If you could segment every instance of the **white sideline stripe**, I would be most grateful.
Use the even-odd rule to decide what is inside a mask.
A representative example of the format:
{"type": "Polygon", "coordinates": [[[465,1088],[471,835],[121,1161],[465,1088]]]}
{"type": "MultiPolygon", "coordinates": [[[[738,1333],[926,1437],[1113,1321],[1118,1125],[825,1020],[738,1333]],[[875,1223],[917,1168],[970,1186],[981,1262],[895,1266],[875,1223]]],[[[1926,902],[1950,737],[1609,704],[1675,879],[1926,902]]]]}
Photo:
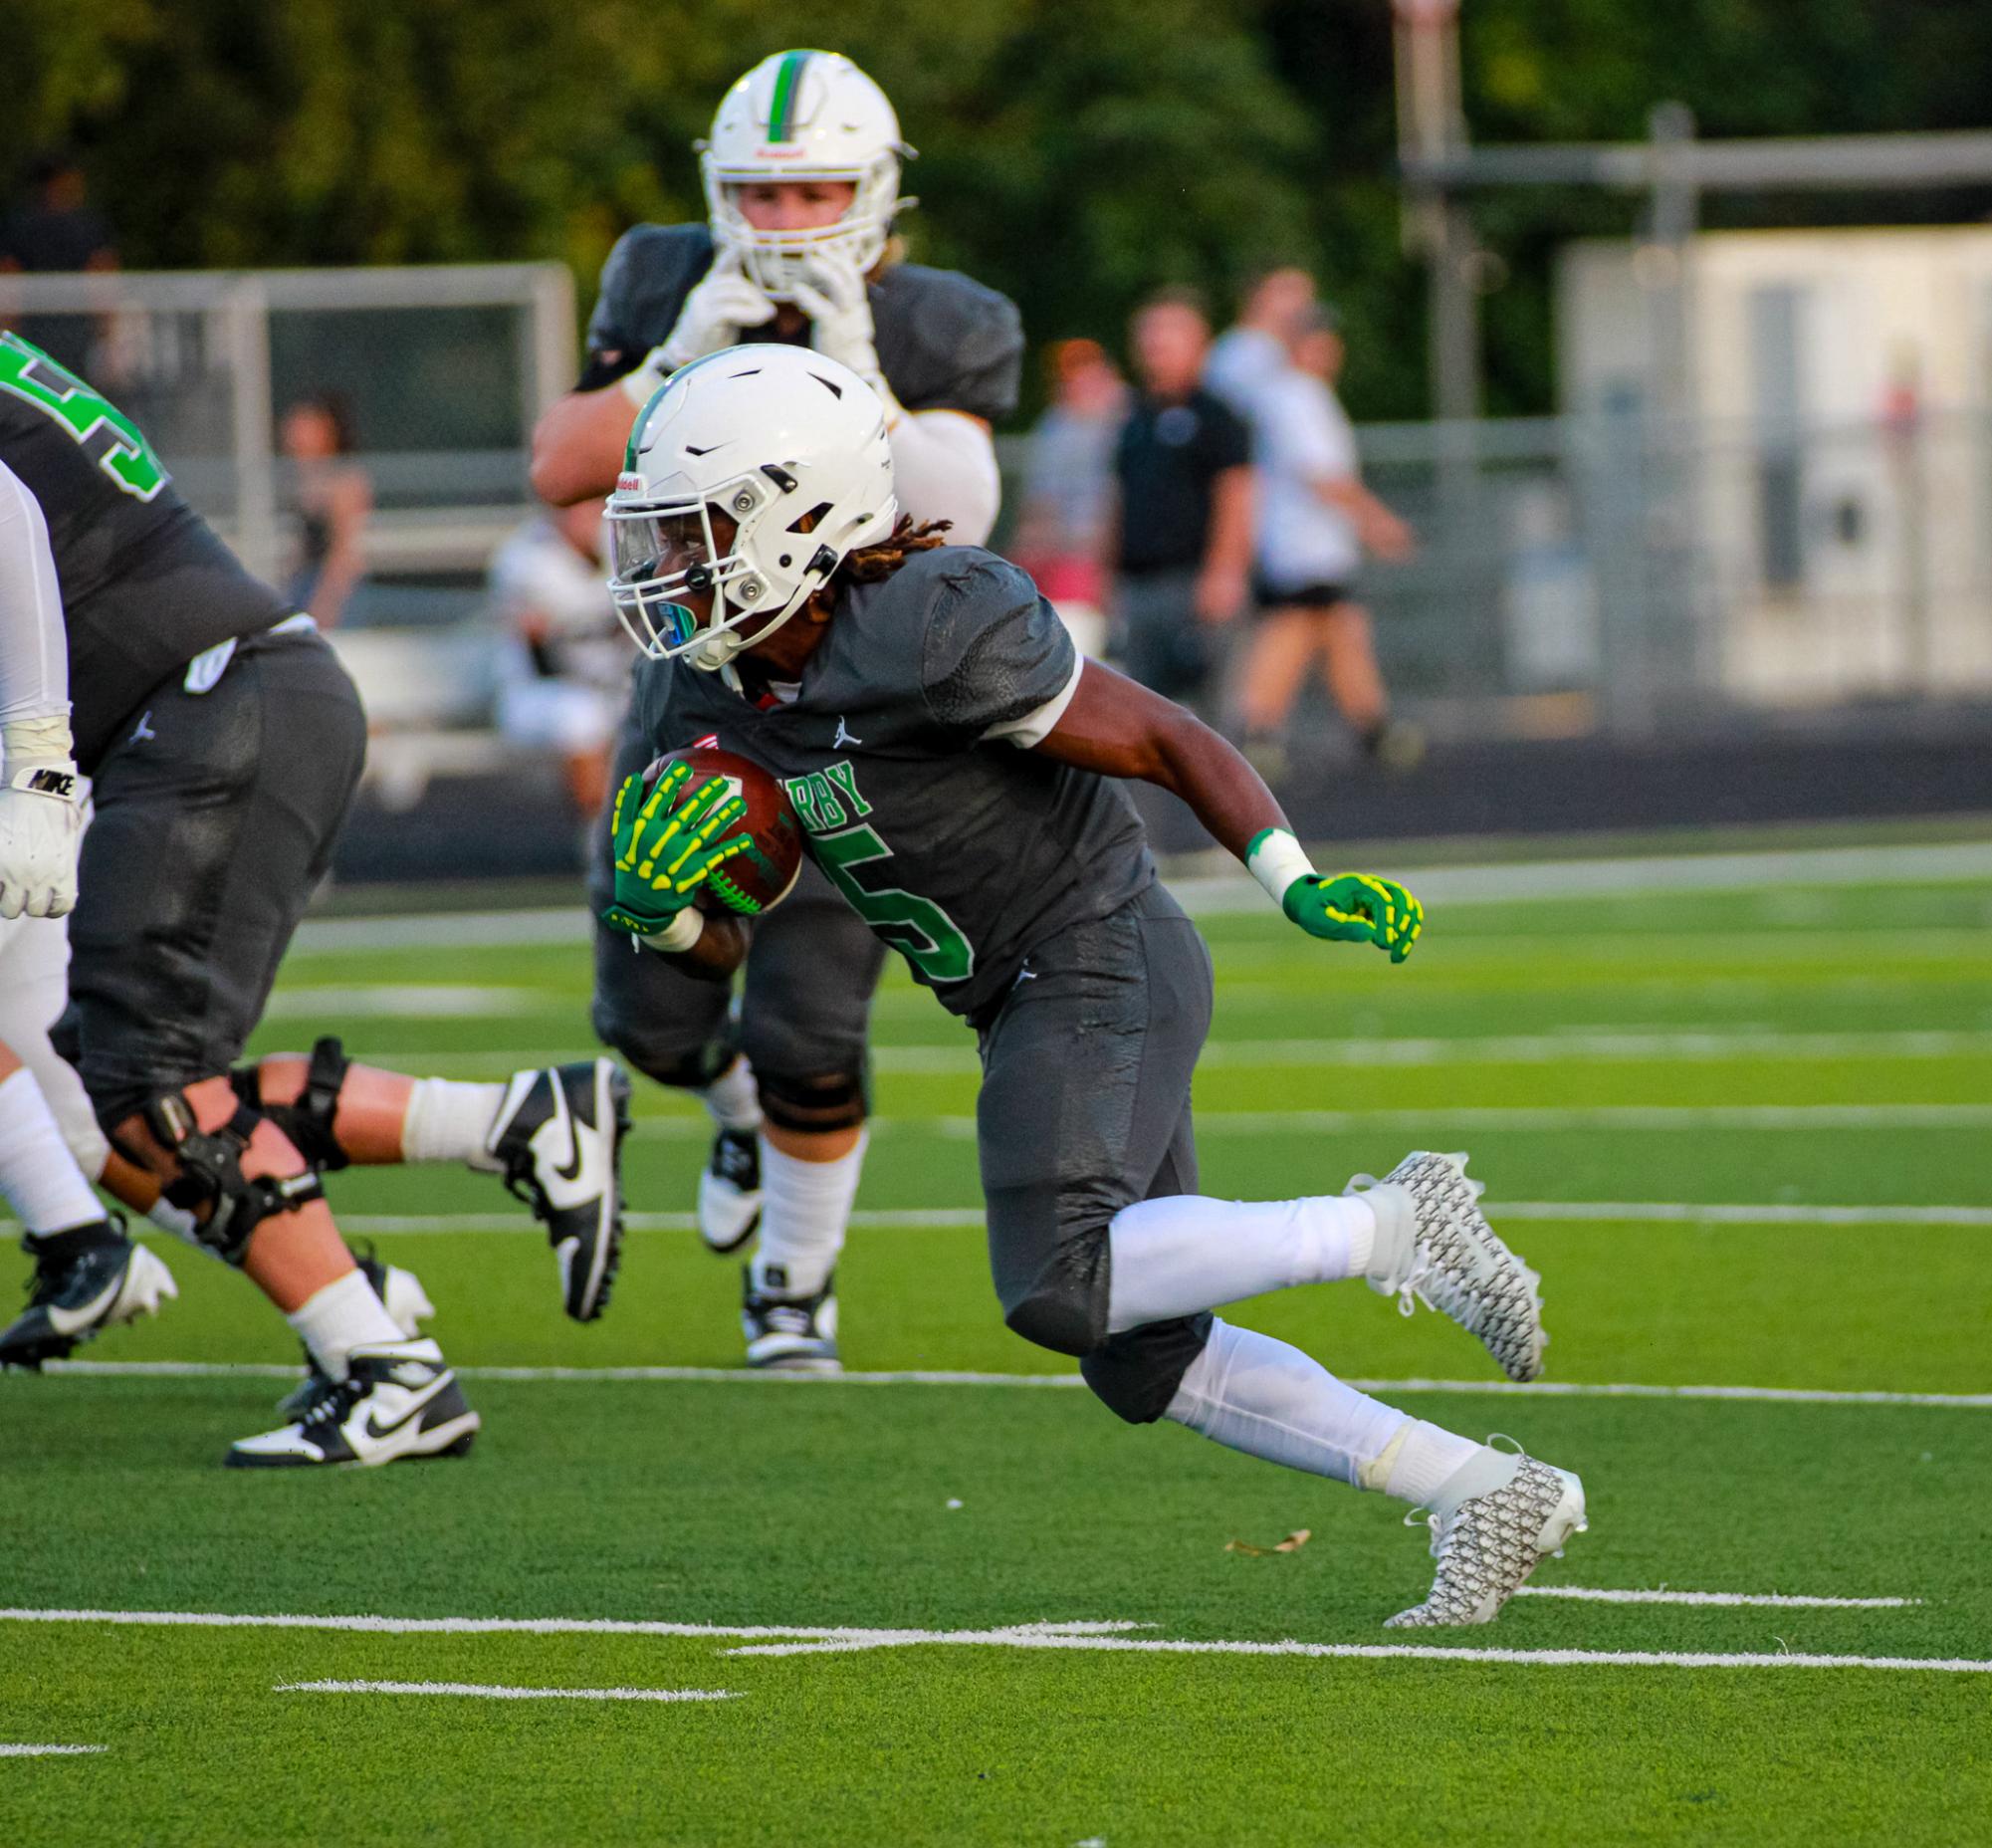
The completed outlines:
{"type": "MultiPolygon", "coordinates": [[[[1390,869],[1415,887],[1429,906],[1657,891],[1729,890],[1752,886],[1837,885],[1905,881],[1948,882],[1992,877],[1992,841],[1779,850],[1390,869]]],[[[452,948],[578,943],[591,939],[593,922],[578,899],[571,905],[540,909],[307,920],[296,934],[292,954],[429,946],[452,948]]],[[[1264,893],[1240,870],[1235,873],[1173,880],[1169,887],[1193,916],[1267,909],[1264,893]]]]}
{"type": "MultiPolygon", "coordinates": [[[[1197,1129],[1203,1136],[1419,1130],[1441,1124],[1467,1129],[1550,1131],[1603,1128],[1674,1132],[1716,1128],[1808,1131],[1824,1129],[1937,1129],[1992,1127],[1992,1103],[1952,1103],[1667,1106],[1425,1106],[1382,1110],[1197,1111],[1197,1129]]],[[[924,1132],[954,1139],[973,1139],[977,1133],[976,1117],[965,1115],[881,1116],[870,1124],[873,1136],[924,1132]]],[[[706,1116],[640,1117],[631,1132],[640,1140],[706,1140],[712,1132],[706,1116]]]]}
{"type": "Polygon", "coordinates": [[[622,1687],[602,1689],[538,1688],[444,1682],[412,1682],[367,1680],[347,1681],[332,1680],[276,1685],[273,1693],[302,1693],[372,1694],[462,1697],[502,1700],[552,1700],[653,1702],[712,1702],[741,1698],[736,1690],[659,1690],[622,1687]]]}
{"type": "Polygon", "coordinates": [[[108,1750],[108,1746],[95,1744],[17,1743],[0,1743],[0,1757],[26,1757],[84,1755],[102,1753],[108,1750]]]}
{"type": "MultiPolygon", "coordinates": [[[[1992,1674],[1992,1661],[1954,1658],[1871,1657],[1854,1655],[1502,1649],[1433,1645],[1176,1640],[1129,1636],[1130,1624],[1043,1623],[962,1631],[715,1625],[590,1619],[405,1619],[382,1617],[0,1609],[0,1621],[103,1623],[181,1627],[318,1629],[392,1634],[597,1634],[719,1638],[778,1638],[784,1640],[724,1650],[726,1656],[789,1655],[931,1644],[1024,1649],[1381,1660],[1397,1659],[1551,1666],[1853,1669],[1992,1674]]],[[[448,1684],[401,1684],[427,1693],[448,1684]]],[[[531,1695],[571,1693],[540,1690],[531,1695]]]]}
{"type": "Polygon", "coordinates": [[[1523,1596],[1618,1604],[1826,1609],[1890,1609],[1920,1606],[1925,1600],[1907,1597],[1845,1597],[1787,1594],[1758,1594],[1682,1591],[1663,1589],[1645,1590],[1523,1585],[1515,1595],[1523,1596]]]}
{"type": "MultiPolygon", "coordinates": [[[[466,1379],[522,1383],[707,1383],[776,1387],[911,1386],[1079,1389],[1085,1383],[1077,1373],[1015,1373],[929,1370],[855,1371],[823,1375],[699,1366],[613,1366],[593,1367],[471,1365],[455,1369],[466,1379]]],[[[1864,1406],[1875,1405],[1992,1410],[1992,1393],[1962,1394],[1869,1390],[1543,1381],[1531,1382],[1358,1378],[1346,1382],[1365,1392],[1588,1398],[1640,1398],[1864,1406]]],[[[301,1369],[295,1364],[174,1361],[64,1361],[47,1362],[48,1373],[82,1377],[298,1378],[301,1369]]]]}

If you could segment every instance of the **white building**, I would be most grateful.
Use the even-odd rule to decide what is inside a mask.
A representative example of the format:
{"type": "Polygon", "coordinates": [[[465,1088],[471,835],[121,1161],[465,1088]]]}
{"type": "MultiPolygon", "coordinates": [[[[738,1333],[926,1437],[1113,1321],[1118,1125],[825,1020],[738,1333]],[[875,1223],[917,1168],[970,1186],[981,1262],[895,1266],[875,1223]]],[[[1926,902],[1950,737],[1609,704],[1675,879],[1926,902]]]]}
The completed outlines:
{"type": "Polygon", "coordinates": [[[1687,245],[1684,265],[1666,248],[1601,241],[1575,244],[1563,254],[1558,281],[1559,360],[1564,409],[1584,415],[1681,410],[1660,448],[1679,458],[1679,501],[1702,578],[1693,589],[1704,674],[1734,696],[1777,705],[1912,692],[1981,693],[1992,688],[1992,226],[1703,234],[1687,245]],[[1669,350],[1679,355],[1672,391],[1664,388],[1669,350]]]}

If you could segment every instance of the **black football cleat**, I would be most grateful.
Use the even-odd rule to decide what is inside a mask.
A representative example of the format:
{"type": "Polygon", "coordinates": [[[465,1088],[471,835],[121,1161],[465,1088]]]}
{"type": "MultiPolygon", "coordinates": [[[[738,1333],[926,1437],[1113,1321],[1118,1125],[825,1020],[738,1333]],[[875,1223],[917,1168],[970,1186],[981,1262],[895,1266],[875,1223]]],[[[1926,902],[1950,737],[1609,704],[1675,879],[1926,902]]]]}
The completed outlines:
{"type": "Polygon", "coordinates": [[[813,1295],[801,1296],[775,1293],[776,1278],[767,1277],[761,1292],[756,1289],[753,1266],[744,1267],[743,1328],[747,1344],[747,1366],[763,1370],[813,1373],[838,1373],[842,1369],[836,1338],[838,1315],[833,1273],[813,1295]]]}
{"type": "Polygon", "coordinates": [[[696,1221],[703,1243],[716,1255],[728,1255],[743,1246],[758,1230],[762,1215],[762,1184],[757,1131],[722,1128],[715,1136],[707,1166],[699,1178],[696,1221]]]}
{"type": "Polygon", "coordinates": [[[105,1328],[156,1311],[162,1298],[177,1297],[177,1287],[169,1270],[154,1254],[124,1237],[122,1221],[114,1218],[67,1231],[23,1238],[23,1247],[36,1261],[25,1310],[0,1333],[0,1368],[15,1366],[37,1371],[45,1361],[60,1360],[105,1328]]]}
{"type": "Polygon", "coordinates": [[[481,1425],[433,1339],[355,1348],[348,1354],[348,1379],[325,1386],[291,1425],[235,1443],[225,1461],[235,1469],[366,1466],[467,1454],[481,1425]]]}
{"type": "Polygon", "coordinates": [[[629,1128],[630,1081],[613,1060],[605,1057],[514,1074],[487,1137],[487,1151],[501,1165],[506,1185],[545,1224],[560,1269],[565,1312],[578,1321],[594,1320],[606,1307],[618,1266],[623,1230],[619,1177],[619,1153],[629,1128]]]}

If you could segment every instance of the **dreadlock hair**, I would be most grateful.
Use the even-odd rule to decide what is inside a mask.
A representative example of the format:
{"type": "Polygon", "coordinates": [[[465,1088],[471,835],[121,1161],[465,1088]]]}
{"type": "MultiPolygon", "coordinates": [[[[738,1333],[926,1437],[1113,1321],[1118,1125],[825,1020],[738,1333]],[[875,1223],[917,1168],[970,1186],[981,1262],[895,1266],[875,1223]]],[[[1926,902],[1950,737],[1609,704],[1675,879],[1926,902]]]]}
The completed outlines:
{"type": "Polygon", "coordinates": [[[899,570],[912,554],[936,549],[946,544],[945,536],[954,523],[946,520],[924,522],[916,525],[910,516],[901,517],[888,541],[852,551],[843,558],[832,575],[831,582],[877,583],[886,579],[899,570]]]}

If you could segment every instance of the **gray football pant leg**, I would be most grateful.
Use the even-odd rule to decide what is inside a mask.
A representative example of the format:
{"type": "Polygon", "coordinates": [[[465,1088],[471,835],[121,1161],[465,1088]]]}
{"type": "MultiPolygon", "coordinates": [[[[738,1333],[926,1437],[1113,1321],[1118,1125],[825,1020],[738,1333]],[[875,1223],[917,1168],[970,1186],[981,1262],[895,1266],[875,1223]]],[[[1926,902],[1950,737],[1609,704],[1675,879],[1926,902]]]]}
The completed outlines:
{"type": "Polygon", "coordinates": [[[1191,1079],[1212,1017],[1212,966],[1203,940],[1168,892],[1158,884],[1107,919],[1075,925],[1039,948],[983,1040],[985,1082],[977,1107],[992,1270],[1007,1326],[1040,1345],[1080,1357],[1087,1382],[1110,1408],[1132,1423],[1160,1418],[1209,1334],[1208,1313],[1107,1333],[1111,1220],[1123,1207],[1144,1199],[1196,1191],[1197,1167],[1190,1103],[1191,1079]]]}

